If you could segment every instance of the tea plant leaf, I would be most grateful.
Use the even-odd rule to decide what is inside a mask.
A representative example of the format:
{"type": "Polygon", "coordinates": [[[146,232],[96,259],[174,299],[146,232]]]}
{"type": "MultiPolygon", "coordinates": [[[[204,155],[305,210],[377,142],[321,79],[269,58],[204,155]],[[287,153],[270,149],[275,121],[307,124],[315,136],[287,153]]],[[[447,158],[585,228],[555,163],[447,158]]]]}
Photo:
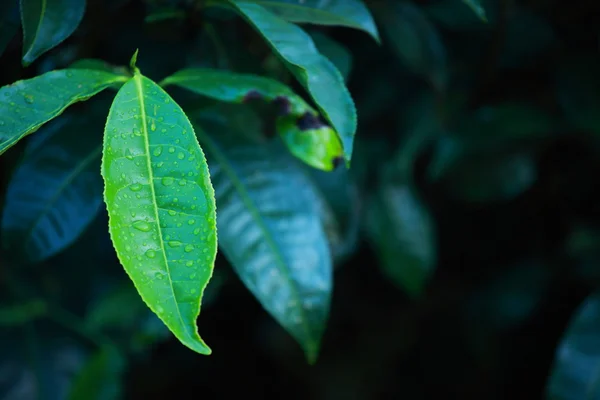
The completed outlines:
{"type": "Polygon", "coordinates": [[[405,183],[388,182],[383,184],[371,200],[370,204],[367,208],[367,229],[369,237],[378,252],[383,273],[395,284],[406,291],[409,295],[416,297],[421,294],[435,267],[437,254],[434,224],[428,210],[421,202],[412,185],[405,183]]]}
{"type": "Polygon", "coordinates": [[[111,107],[105,130],[102,167],[105,189],[104,197],[109,214],[109,231],[119,259],[145,302],[184,345],[199,353],[209,355],[211,351],[198,334],[195,322],[200,310],[201,297],[211,277],[216,253],[215,199],[205,158],[187,118],[181,109],[161,87],[137,72],[118,92],[111,107]]]}
{"type": "Polygon", "coordinates": [[[285,85],[274,80],[254,75],[229,72],[210,69],[188,69],[179,71],[161,82],[162,86],[173,84],[215,99],[235,103],[243,103],[255,99],[261,99],[271,103],[278,107],[280,115],[277,121],[277,129],[290,150],[295,156],[316,168],[329,171],[335,167],[342,156],[342,148],[336,133],[319,119],[319,114],[301,98],[285,85]]]}
{"type": "Polygon", "coordinates": [[[0,56],[2,54],[11,40],[15,35],[20,24],[19,15],[19,5],[18,0],[5,0],[0,3],[0,56]]]}
{"type": "Polygon", "coordinates": [[[114,84],[125,82],[127,78],[122,76],[105,72],[81,69],[67,69],[52,71],[28,80],[22,80],[0,88],[0,148],[0,155],[25,136],[34,132],[45,123],[61,114],[67,107],[76,102],[85,100],[114,84]]]}
{"type": "Polygon", "coordinates": [[[102,182],[98,173],[101,151],[101,132],[94,136],[89,130],[90,120],[79,120],[63,117],[46,126],[41,134],[32,138],[25,150],[25,155],[13,174],[7,189],[1,227],[3,248],[26,262],[33,263],[41,261],[56,254],[74,242],[96,216],[102,202],[102,182]]]}
{"type": "Polygon", "coordinates": [[[600,342],[596,339],[600,333],[600,293],[596,292],[587,298],[574,315],[565,334],[557,348],[553,367],[548,382],[546,399],[556,400],[597,399],[600,395],[600,342]]]}
{"type": "Polygon", "coordinates": [[[236,0],[228,0],[241,15],[245,17],[251,24],[265,39],[272,48],[283,60],[287,68],[306,89],[321,111],[336,131],[342,143],[345,161],[349,164],[351,157],[357,122],[356,110],[352,99],[345,85],[343,77],[333,64],[327,58],[320,54],[310,36],[299,27],[280,18],[259,5],[254,3],[236,0]]]}
{"type": "Polygon", "coordinates": [[[41,55],[61,43],[73,33],[81,21],[83,17],[86,5],[86,0],[20,0],[21,10],[21,16],[23,28],[23,64],[26,66],[33,62],[41,55]]]}
{"type": "Polygon", "coordinates": [[[368,9],[361,0],[334,0],[330,1],[314,0],[306,0],[302,1],[294,0],[255,0],[251,2],[258,4],[274,14],[290,22],[301,23],[307,23],[320,25],[343,26],[365,31],[369,34],[378,42],[380,41],[376,25],[368,9]]]}
{"type": "Polygon", "coordinates": [[[302,346],[309,362],[316,361],[321,337],[328,317],[332,287],[332,263],[327,241],[316,206],[314,189],[297,164],[276,146],[276,142],[269,145],[251,145],[241,142],[239,138],[231,138],[222,125],[203,121],[204,128],[214,134],[214,138],[196,129],[209,158],[219,212],[218,224],[219,232],[219,245],[243,282],[265,308],[302,346]]]}

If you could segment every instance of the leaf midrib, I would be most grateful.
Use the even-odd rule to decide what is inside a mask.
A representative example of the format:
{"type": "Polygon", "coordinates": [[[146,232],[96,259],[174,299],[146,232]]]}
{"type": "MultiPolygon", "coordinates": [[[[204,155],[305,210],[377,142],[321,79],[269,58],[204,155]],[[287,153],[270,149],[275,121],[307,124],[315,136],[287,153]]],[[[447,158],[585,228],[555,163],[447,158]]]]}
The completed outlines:
{"type": "Polygon", "coordinates": [[[290,283],[294,300],[298,305],[303,318],[301,318],[302,323],[302,327],[308,338],[312,338],[311,331],[308,326],[306,312],[302,305],[296,283],[291,278],[286,268],[286,264],[282,257],[278,248],[273,239],[270,231],[263,223],[259,211],[254,202],[250,197],[234,169],[230,164],[227,158],[223,155],[218,146],[211,138],[200,129],[196,129],[197,133],[201,136],[209,151],[211,151],[230,179],[232,184],[238,192],[242,201],[253,217],[259,227],[265,234],[265,240],[268,246],[272,248],[273,252],[276,256],[276,264],[278,268],[290,283]]]}
{"type": "Polygon", "coordinates": [[[141,80],[141,74],[137,71],[133,77],[139,101],[143,136],[149,181],[149,185],[151,192],[152,202],[161,250],[166,269],[168,281],[180,322],[186,333],[186,337],[190,335],[183,320],[172,282],[168,260],[166,254],[166,249],[162,234],[155,191],[154,186],[154,177],[151,166],[148,125],[147,124],[146,111],[144,99],[144,93],[141,80]]]}

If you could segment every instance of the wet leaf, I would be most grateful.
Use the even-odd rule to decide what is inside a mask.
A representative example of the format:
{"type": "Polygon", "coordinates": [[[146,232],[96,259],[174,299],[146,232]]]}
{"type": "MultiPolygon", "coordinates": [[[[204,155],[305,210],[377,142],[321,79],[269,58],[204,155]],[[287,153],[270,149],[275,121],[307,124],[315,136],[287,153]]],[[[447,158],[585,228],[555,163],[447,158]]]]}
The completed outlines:
{"type": "Polygon", "coordinates": [[[56,254],[72,244],[83,232],[96,216],[102,203],[102,182],[99,173],[101,150],[101,130],[95,136],[89,127],[98,126],[90,121],[91,116],[85,119],[76,119],[66,116],[54,121],[43,128],[39,135],[34,136],[27,144],[24,157],[14,172],[7,189],[1,224],[3,248],[12,256],[29,263],[39,262],[56,254]],[[89,129],[85,136],[80,134],[89,129]]]}
{"type": "Polygon", "coordinates": [[[20,0],[21,8],[21,16],[23,28],[23,64],[26,66],[33,62],[41,55],[61,43],[73,33],[81,21],[83,17],[86,5],[86,0],[20,0]]]}
{"type": "Polygon", "coordinates": [[[571,322],[557,349],[553,367],[547,385],[547,400],[563,400],[598,399],[600,395],[600,342],[597,338],[600,334],[600,294],[596,292],[588,297],[576,313],[571,322]]]}
{"type": "Polygon", "coordinates": [[[81,69],[67,69],[52,71],[28,80],[22,80],[0,88],[0,96],[3,100],[0,104],[0,155],[25,136],[34,132],[47,122],[61,114],[67,107],[76,102],[86,100],[112,85],[127,81],[126,77],[105,72],[81,69]]]}
{"type": "Polygon", "coordinates": [[[204,155],[199,146],[192,127],[183,111],[161,88],[149,79],[137,72],[118,92],[111,107],[105,130],[102,169],[105,185],[105,200],[109,214],[109,231],[119,259],[145,302],[184,345],[201,354],[211,354],[210,350],[197,333],[196,320],[199,313],[202,294],[211,276],[216,253],[216,231],[214,195],[204,155]]]}
{"type": "Polygon", "coordinates": [[[247,102],[254,99],[264,100],[273,104],[279,108],[279,116],[277,120],[277,130],[292,153],[297,157],[313,167],[328,171],[334,169],[342,156],[342,148],[335,131],[321,121],[319,114],[300,97],[291,91],[288,87],[277,81],[255,75],[234,73],[209,69],[186,69],[178,72],[164,80],[161,85],[177,85],[192,91],[218,100],[239,103],[247,102]]]}
{"type": "Polygon", "coordinates": [[[323,230],[316,205],[314,189],[298,165],[290,161],[277,142],[266,145],[251,145],[234,136],[221,121],[202,119],[202,125],[211,136],[199,130],[200,139],[209,158],[219,212],[219,245],[243,282],[265,308],[302,346],[309,362],[315,362],[328,316],[332,286],[332,264],[326,236],[323,230]]]}
{"type": "Polygon", "coordinates": [[[306,89],[320,110],[336,131],[342,143],[345,161],[349,164],[351,157],[357,122],[356,110],[352,99],[345,85],[343,77],[334,65],[325,57],[319,53],[314,43],[308,34],[299,27],[283,20],[259,5],[254,3],[236,0],[228,0],[251,24],[265,39],[274,51],[284,62],[287,68],[306,89]]]}
{"type": "Polygon", "coordinates": [[[258,4],[274,14],[290,22],[301,23],[307,23],[321,25],[343,26],[365,31],[371,35],[375,40],[379,42],[379,35],[374,21],[368,9],[361,0],[334,0],[330,1],[314,0],[255,0],[251,2],[258,4]]]}

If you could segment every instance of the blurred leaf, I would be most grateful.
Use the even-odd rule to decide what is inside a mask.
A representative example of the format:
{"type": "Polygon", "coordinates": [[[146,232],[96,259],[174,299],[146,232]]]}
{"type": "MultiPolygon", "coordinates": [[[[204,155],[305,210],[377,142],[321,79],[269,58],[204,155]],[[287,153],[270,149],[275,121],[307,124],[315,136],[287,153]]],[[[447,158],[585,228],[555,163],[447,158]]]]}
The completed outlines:
{"type": "Polygon", "coordinates": [[[116,350],[110,349],[101,349],[91,356],[83,367],[76,376],[68,394],[67,400],[111,400],[121,398],[121,381],[125,366],[125,360],[116,350]]]}
{"type": "Polygon", "coordinates": [[[196,69],[181,70],[165,79],[160,85],[176,85],[200,94],[220,100],[236,103],[244,103],[254,99],[266,100],[279,108],[279,116],[277,120],[277,129],[292,153],[297,157],[313,167],[329,171],[335,167],[337,162],[342,156],[342,148],[335,132],[321,121],[318,113],[301,98],[291,91],[288,87],[277,81],[259,76],[208,69],[196,69]]]}
{"type": "Polygon", "coordinates": [[[124,76],[125,77],[131,77],[131,74],[126,67],[120,66],[114,66],[102,60],[94,59],[79,59],[73,63],[68,67],[71,69],[79,69],[96,70],[124,76]]]}
{"type": "Polygon", "coordinates": [[[205,130],[212,133],[210,137],[199,130],[200,140],[206,150],[210,161],[211,175],[215,190],[219,212],[218,224],[219,236],[219,245],[241,279],[263,306],[302,346],[310,364],[316,360],[322,335],[328,317],[332,287],[332,265],[326,237],[316,207],[314,189],[303,173],[275,143],[253,146],[233,136],[222,122],[212,119],[204,118],[202,122],[205,130]]]}
{"type": "Polygon", "coordinates": [[[583,131],[590,132],[600,137],[600,95],[600,58],[595,55],[591,56],[578,56],[568,55],[559,64],[557,71],[557,77],[556,88],[558,100],[568,121],[575,128],[583,131]]]}
{"type": "Polygon", "coordinates": [[[125,81],[125,77],[100,71],[73,69],[50,71],[49,72],[31,79],[18,81],[10,85],[0,88],[0,96],[3,100],[0,104],[0,155],[25,136],[34,132],[47,122],[61,114],[66,108],[76,102],[86,100],[110,86],[125,81]]]}
{"type": "Polygon", "coordinates": [[[26,66],[36,60],[39,56],[58,45],[71,35],[77,28],[83,17],[86,6],[86,0],[20,0],[21,8],[21,15],[23,27],[23,65],[26,66]]]}
{"type": "Polygon", "coordinates": [[[321,25],[343,26],[352,28],[362,30],[368,33],[379,43],[379,37],[376,25],[368,9],[361,0],[330,0],[326,1],[318,0],[253,0],[250,2],[258,4],[267,10],[289,22],[314,24],[321,25]]]}
{"type": "Polygon", "coordinates": [[[196,324],[203,292],[212,274],[217,249],[214,195],[206,162],[191,125],[184,112],[162,88],[136,71],[134,77],[123,85],[115,97],[106,122],[101,171],[105,185],[104,199],[109,213],[109,231],[119,259],[144,301],[184,345],[199,353],[209,355],[211,351],[198,334],[196,324]]]}
{"type": "MultiPolygon", "coordinates": [[[[485,19],[483,19],[471,8],[464,5],[470,0],[439,0],[427,4],[424,9],[427,13],[436,23],[441,25],[446,28],[454,30],[478,30],[491,28],[487,23],[487,17],[482,6],[485,19]]],[[[480,2],[477,0],[472,0],[471,3],[480,2]]]]}
{"type": "Polygon", "coordinates": [[[552,400],[567,400],[596,399],[600,398],[600,342],[598,338],[600,334],[600,293],[594,293],[588,297],[580,307],[571,321],[557,349],[553,367],[547,385],[547,399],[552,400]]]}
{"type": "Polygon", "coordinates": [[[346,81],[348,80],[352,67],[352,55],[348,49],[341,44],[335,41],[328,36],[318,31],[309,32],[319,52],[330,60],[334,64],[346,81]]]}
{"type": "Polygon", "coordinates": [[[517,9],[510,13],[507,23],[503,49],[501,57],[501,66],[508,68],[522,68],[533,63],[540,58],[543,53],[549,50],[555,40],[553,28],[543,17],[525,10],[517,9]]]}
{"type": "Polygon", "coordinates": [[[464,4],[471,8],[473,12],[477,15],[477,17],[483,21],[487,22],[486,12],[481,3],[480,0],[462,0],[464,4]]]}
{"type": "Polygon", "coordinates": [[[386,180],[368,202],[366,212],[366,226],[368,238],[378,254],[379,262],[384,274],[395,284],[404,290],[412,297],[420,296],[434,270],[437,260],[437,250],[435,226],[427,208],[421,201],[414,187],[406,183],[386,180]]]}
{"type": "Polygon", "coordinates": [[[288,69],[306,89],[317,105],[320,110],[336,131],[342,143],[346,163],[350,162],[357,122],[357,118],[354,103],[344,83],[344,79],[334,65],[325,57],[318,52],[310,36],[299,27],[281,19],[259,5],[239,0],[228,0],[252,25],[264,38],[272,48],[283,60],[288,69]]]}
{"type": "Polygon", "coordinates": [[[424,76],[437,90],[443,90],[446,86],[447,75],[446,66],[446,51],[438,33],[421,9],[409,2],[396,2],[388,1],[378,17],[381,21],[390,46],[397,56],[405,63],[407,67],[415,73],[424,76]]]}
{"type": "Polygon", "coordinates": [[[0,57],[9,43],[15,35],[20,24],[19,17],[19,4],[18,0],[3,0],[0,4],[0,57]]]}
{"type": "Polygon", "coordinates": [[[32,301],[23,302],[12,305],[0,305],[0,327],[3,327],[19,325],[29,322],[45,314],[46,310],[46,304],[41,300],[30,300],[32,301]]]}
{"type": "Polygon", "coordinates": [[[10,255],[29,263],[36,263],[55,255],[73,243],[82,233],[96,216],[102,202],[102,181],[98,173],[101,153],[101,130],[102,122],[96,121],[91,117],[78,119],[63,117],[51,123],[28,142],[23,159],[12,175],[7,191],[1,226],[3,247],[10,255]],[[96,135],[92,129],[85,136],[80,133],[91,128],[97,128],[96,135]]]}

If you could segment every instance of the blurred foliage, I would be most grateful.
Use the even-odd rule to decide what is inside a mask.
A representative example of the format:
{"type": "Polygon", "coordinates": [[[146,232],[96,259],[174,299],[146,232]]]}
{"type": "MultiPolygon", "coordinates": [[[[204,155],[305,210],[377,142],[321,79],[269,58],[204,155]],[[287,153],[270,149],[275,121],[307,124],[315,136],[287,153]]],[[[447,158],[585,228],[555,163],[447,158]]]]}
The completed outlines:
{"type": "MultiPolygon", "coordinates": [[[[0,399],[174,399],[192,394],[205,398],[368,399],[598,399],[600,366],[600,227],[599,188],[594,177],[600,175],[600,1],[591,0],[380,0],[321,2],[305,0],[306,4],[358,4],[373,15],[375,24],[366,23],[353,7],[295,14],[280,6],[293,0],[259,0],[277,17],[303,29],[322,55],[338,69],[356,105],[358,126],[349,167],[323,172],[297,162],[273,136],[279,114],[263,103],[225,104],[176,87],[169,93],[208,134],[201,145],[235,131],[256,149],[248,156],[226,146],[221,161],[207,159],[219,186],[233,186],[231,177],[249,177],[246,189],[257,206],[243,210],[235,196],[221,200],[229,222],[218,227],[229,250],[218,254],[214,275],[203,298],[199,329],[214,353],[205,358],[184,348],[141,300],[120,264],[107,232],[108,216],[101,202],[102,189],[96,153],[113,93],[103,92],[87,102],[73,105],[57,119],[21,141],[0,157],[1,243],[0,268],[0,399]],[[251,280],[228,262],[236,258],[236,242],[255,234],[262,214],[273,210],[262,202],[261,181],[251,181],[256,164],[272,173],[281,220],[270,223],[309,242],[325,243],[335,265],[330,313],[316,364],[309,366],[295,341],[263,308],[276,315],[277,300],[254,297],[251,280]],[[288,203],[318,218],[326,235],[290,230],[288,203]],[[74,180],[69,172],[82,160],[87,160],[74,180]],[[239,223],[250,220],[252,225],[239,234],[239,223]],[[51,235],[44,228],[60,225],[51,235]]],[[[54,40],[41,34],[36,40],[20,31],[19,6],[82,4],[74,0],[5,1],[0,4],[0,82],[2,86],[68,66],[128,74],[122,66],[139,47],[138,68],[157,82],[184,68],[210,68],[264,76],[285,83],[313,107],[330,87],[312,87],[290,72],[286,63],[242,17],[204,0],[88,0],[82,18],[75,7],[54,40]]],[[[303,260],[302,247],[284,248],[285,235],[273,235],[273,254],[303,260]]],[[[40,29],[52,29],[50,22],[39,21],[40,29]]]]}

